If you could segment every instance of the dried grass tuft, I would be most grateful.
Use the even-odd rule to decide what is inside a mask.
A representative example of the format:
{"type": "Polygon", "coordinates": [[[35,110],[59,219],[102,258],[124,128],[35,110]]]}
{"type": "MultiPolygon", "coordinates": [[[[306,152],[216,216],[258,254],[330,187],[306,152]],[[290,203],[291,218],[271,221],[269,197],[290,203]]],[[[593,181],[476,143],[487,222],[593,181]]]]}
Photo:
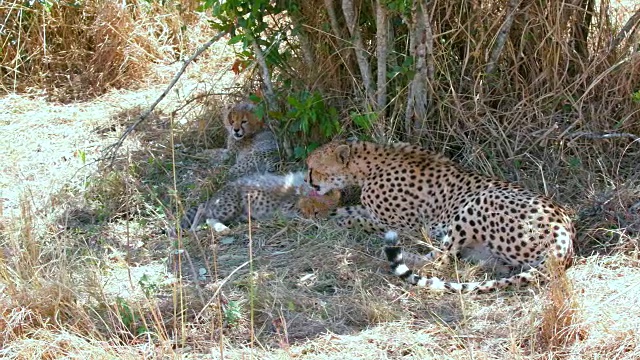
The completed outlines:
{"type": "Polygon", "coordinates": [[[196,0],[184,3],[135,1],[126,3],[115,1],[87,1],[74,4],[56,0],[49,2],[3,2],[0,6],[0,18],[4,21],[0,26],[0,46],[3,50],[0,54],[0,75],[2,88],[9,92],[24,91],[34,87],[47,89],[49,96],[62,101],[77,100],[101,94],[109,89],[146,83],[145,77],[149,75],[150,65],[159,62],[169,62],[193,50],[199,38],[190,32],[199,26],[194,10],[197,5],[196,0]]]}

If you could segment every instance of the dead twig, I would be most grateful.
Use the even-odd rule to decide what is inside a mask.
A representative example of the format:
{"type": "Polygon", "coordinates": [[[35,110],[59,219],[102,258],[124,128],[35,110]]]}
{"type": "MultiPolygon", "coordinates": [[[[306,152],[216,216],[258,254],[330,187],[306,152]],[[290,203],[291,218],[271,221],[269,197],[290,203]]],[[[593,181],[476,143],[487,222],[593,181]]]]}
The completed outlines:
{"type": "Polygon", "coordinates": [[[640,22],[640,7],[635,12],[627,21],[623,27],[617,35],[612,41],[609,47],[609,52],[613,51],[625,38],[629,38],[635,30],[634,29],[640,22]]]}
{"type": "Polygon", "coordinates": [[[640,137],[636,135],[629,133],[603,133],[581,132],[574,132],[576,133],[569,134],[568,137],[571,138],[571,143],[579,138],[592,139],[600,140],[598,139],[627,138],[634,140],[632,142],[640,142],[640,137]]]}
{"type": "Polygon", "coordinates": [[[138,120],[128,127],[120,137],[117,142],[109,146],[105,150],[105,155],[99,160],[110,159],[110,166],[112,166],[119,149],[126,138],[139,124],[146,120],[156,107],[166,96],[175,85],[191,62],[226,34],[226,32],[220,32],[195,51],[195,53],[185,60],[180,70],[176,74],[165,90],[162,93],[154,102],[150,107],[139,116],[138,120]]]}

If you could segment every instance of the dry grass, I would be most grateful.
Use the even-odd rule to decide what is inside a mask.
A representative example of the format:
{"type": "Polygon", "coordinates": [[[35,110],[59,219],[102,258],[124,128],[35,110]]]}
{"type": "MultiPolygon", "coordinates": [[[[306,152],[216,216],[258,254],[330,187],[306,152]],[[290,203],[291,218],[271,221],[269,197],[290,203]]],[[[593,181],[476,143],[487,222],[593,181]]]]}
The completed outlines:
{"type": "MultiPolygon", "coordinates": [[[[580,231],[576,264],[565,274],[540,287],[469,296],[431,294],[411,288],[389,275],[380,250],[382,241],[338,229],[327,223],[298,219],[236,225],[228,236],[200,233],[197,237],[169,238],[162,230],[174,223],[180,209],[200,201],[218,188],[223,167],[212,165],[205,150],[223,144],[218,115],[223,98],[202,94],[228,91],[234,80],[227,67],[233,59],[222,43],[214,45],[218,62],[194,64],[156,113],[127,139],[113,168],[93,162],[164,88],[151,80],[165,80],[177,69],[160,64],[191,50],[203,24],[174,8],[162,17],[159,3],[133,3],[125,10],[108,1],[104,7],[86,2],[88,16],[80,17],[77,10],[55,2],[51,15],[19,4],[0,5],[6,28],[30,40],[2,53],[3,84],[9,91],[34,86],[63,88],[52,96],[65,99],[78,98],[69,88],[99,96],[90,101],[62,106],[39,97],[13,94],[0,98],[0,202],[0,357],[11,359],[81,357],[88,358],[282,358],[545,359],[637,359],[640,355],[637,300],[640,281],[638,242],[640,233],[638,144],[623,137],[609,139],[585,136],[603,131],[638,132],[638,105],[629,98],[639,81],[639,57],[600,53],[605,33],[594,37],[594,56],[585,61],[541,34],[563,34],[566,13],[530,3],[523,15],[558,14],[531,22],[516,22],[532,39],[550,47],[543,55],[528,43],[505,49],[504,76],[486,80],[478,76],[483,54],[497,25],[485,20],[498,9],[487,8],[467,18],[445,15],[456,12],[453,2],[436,1],[434,33],[448,33],[447,41],[437,44],[436,56],[443,76],[435,86],[438,107],[429,119],[432,131],[421,136],[426,146],[449,153],[469,168],[513,180],[552,196],[574,209],[580,231]],[[475,38],[448,30],[484,22],[491,29],[478,29],[475,38]],[[59,40],[43,54],[43,32],[59,40]],[[575,67],[571,76],[546,69],[564,69],[569,62],[575,67]],[[113,90],[143,82],[145,90],[113,90]],[[453,63],[451,52],[471,49],[453,63]],[[104,23],[116,24],[127,32],[115,32],[104,23]],[[44,16],[24,22],[30,11],[44,16]],[[468,63],[461,73],[452,64],[468,63]],[[69,47],[92,43],[92,49],[69,47]],[[454,17],[463,23],[452,27],[454,17]],[[520,49],[530,58],[519,58],[520,49]]],[[[352,99],[355,63],[336,40],[319,31],[309,33],[323,65],[296,74],[320,90],[345,114],[358,108],[352,99]]],[[[445,276],[470,281],[486,276],[478,267],[459,262],[445,276]]],[[[390,107],[387,128],[400,128],[398,106],[390,107]]],[[[320,2],[306,2],[303,12],[321,9],[320,2]]]]}
{"type": "Polygon", "coordinates": [[[189,55],[202,40],[207,30],[205,21],[194,12],[197,1],[180,2],[130,1],[125,3],[116,1],[85,1],[74,4],[56,0],[25,2],[12,1],[0,3],[0,30],[0,46],[3,50],[0,54],[0,65],[1,87],[8,92],[23,91],[36,88],[48,90],[44,93],[55,100],[68,101],[86,99],[103,93],[107,90],[139,83],[146,84],[150,74],[150,65],[154,63],[171,63],[178,59],[189,55]]]}

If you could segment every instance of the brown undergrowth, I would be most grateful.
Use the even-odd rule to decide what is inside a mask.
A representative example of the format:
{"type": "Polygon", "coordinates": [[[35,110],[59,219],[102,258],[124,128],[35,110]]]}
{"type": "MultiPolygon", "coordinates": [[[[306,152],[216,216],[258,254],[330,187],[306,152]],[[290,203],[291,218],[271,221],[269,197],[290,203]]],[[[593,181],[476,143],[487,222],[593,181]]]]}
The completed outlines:
{"type": "Polygon", "coordinates": [[[131,2],[103,1],[85,1],[73,3],[55,0],[24,2],[11,1],[0,3],[0,29],[0,73],[2,89],[9,92],[45,89],[47,96],[64,102],[85,99],[99,95],[110,89],[146,84],[151,74],[149,66],[155,63],[170,63],[191,53],[203,38],[199,30],[206,31],[205,22],[194,12],[197,1],[175,2],[135,1],[131,2]]]}

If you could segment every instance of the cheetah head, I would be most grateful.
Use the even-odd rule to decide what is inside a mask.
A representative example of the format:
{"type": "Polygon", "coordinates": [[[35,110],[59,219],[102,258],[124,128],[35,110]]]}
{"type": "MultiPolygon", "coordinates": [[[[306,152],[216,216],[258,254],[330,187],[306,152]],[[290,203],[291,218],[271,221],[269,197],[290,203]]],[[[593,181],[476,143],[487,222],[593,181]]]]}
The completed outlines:
{"type": "Polygon", "coordinates": [[[307,175],[305,181],[322,196],[334,189],[341,189],[355,183],[349,167],[349,163],[351,159],[352,151],[351,146],[342,141],[334,141],[320,147],[315,150],[308,156],[306,161],[308,169],[307,175]]]}
{"type": "Polygon", "coordinates": [[[234,139],[237,140],[250,136],[262,130],[264,126],[264,122],[256,116],[254,112],[255,106],[250,103],[241,102],[232,106],[226,110],[225,122],[225,126],[234,139]]]}

